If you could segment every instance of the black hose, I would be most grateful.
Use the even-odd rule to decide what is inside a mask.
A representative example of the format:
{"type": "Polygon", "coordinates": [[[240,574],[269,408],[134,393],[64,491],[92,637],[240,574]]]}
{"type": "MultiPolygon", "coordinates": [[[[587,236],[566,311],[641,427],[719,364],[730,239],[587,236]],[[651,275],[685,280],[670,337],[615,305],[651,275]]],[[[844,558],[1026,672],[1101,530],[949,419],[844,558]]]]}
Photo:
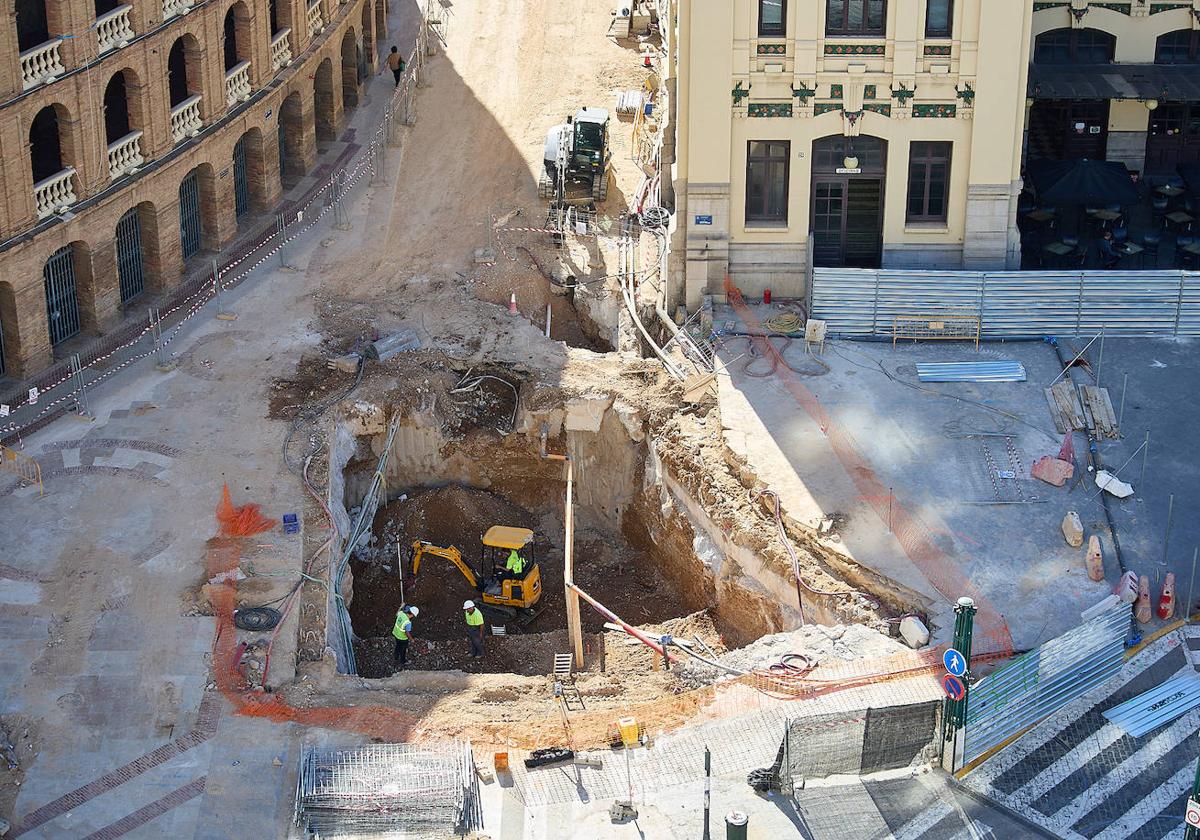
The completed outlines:
{"type": "Polygon", "coordinates": [[[282,615],[281,611],[268,607],[252,607],[234,611],[233,617],[234,623],[239,629],[250,631],[265,631],[273,629],[280,622],[282,615]]]}

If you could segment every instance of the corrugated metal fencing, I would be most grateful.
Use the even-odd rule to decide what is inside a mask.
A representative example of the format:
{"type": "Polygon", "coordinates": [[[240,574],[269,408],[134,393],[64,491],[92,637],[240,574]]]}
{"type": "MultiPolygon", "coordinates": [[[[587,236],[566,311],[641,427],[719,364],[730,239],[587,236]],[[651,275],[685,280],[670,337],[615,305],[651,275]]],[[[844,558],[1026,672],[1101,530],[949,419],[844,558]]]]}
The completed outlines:
{"type": "Polygon", "coordinates": [[[1130,627],[1131,604],[1115,602],[1081,625],[1027,653],[971,686],[968,694],[965,732],[964,761],[970,762],[1016,733],[1049,715],[1116,673],[1122,666],[1125,639],[1130,627]]]}
{"type": "Polygon", "coordinates": [[[1200,334],[1200,273],[1175,271],[1003,272],[925,271],[814,268],[810,299],[812,317],[827,321],[827,333],[834,336],[891,336],[894,316],[926,316],[949,312],[980,317],[984,338],[1038,337],[1044,335],[1093,335],[1105,328],[1108,335],[1173,337],[1200,334]]]}

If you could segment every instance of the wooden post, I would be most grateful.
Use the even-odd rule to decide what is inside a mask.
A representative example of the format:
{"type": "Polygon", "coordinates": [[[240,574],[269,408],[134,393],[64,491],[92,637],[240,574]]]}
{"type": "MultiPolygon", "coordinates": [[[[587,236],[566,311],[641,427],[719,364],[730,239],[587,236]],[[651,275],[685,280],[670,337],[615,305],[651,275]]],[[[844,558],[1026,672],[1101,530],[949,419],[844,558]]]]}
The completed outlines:
{"type": "Polygon", "coordinates": [[[564,566],[564,584],[568,631],[571,638],[576,666],[581,669],[584,665],[579,602],[579,597],[573,588],[573,533],[574,529],[573,516],[573,462],[568,456],[566,460],[567,474],[565,507],[564,566]]]}

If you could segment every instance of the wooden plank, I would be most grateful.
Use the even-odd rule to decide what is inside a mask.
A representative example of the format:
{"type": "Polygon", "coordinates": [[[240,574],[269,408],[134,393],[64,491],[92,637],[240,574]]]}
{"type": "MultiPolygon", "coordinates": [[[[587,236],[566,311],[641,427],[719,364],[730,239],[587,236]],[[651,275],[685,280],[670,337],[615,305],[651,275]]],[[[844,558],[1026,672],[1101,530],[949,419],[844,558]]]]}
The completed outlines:
{"type": "Polygon", "coordinates": [[[1083,430],[1087,428],[1087,419],[1072,383],[1062,381],[1052,387],[1053,394],[1066,423],[1074,430],[1083,430]]]}
{"type": "Polygon", "coordinates": [[[1051,388],[1045,388],[1044,392],[1052,419],[1059,434],[1065,434],[1068,429],[1061,410],[1056,402],[1055,395],[1051,388]]]}
{"type": "Polygon", "coordinates": [[[1083,386],[1082,390],[1088,407],[1095,422],[1097,434],[1106,438],[1113,439],[1119,436],[1118,425],[1112,409],[1110,396],[1107,389],[1094,386],[1083,386]]]}

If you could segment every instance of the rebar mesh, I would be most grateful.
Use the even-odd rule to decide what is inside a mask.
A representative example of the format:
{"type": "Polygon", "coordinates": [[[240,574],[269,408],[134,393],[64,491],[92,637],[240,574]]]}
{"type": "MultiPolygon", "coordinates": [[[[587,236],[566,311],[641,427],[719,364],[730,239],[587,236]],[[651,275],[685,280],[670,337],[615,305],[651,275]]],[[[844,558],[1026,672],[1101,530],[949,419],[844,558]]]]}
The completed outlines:
{"type": "Polygon", "coordinates": [[[410,837],[444,837],[480,828],[478,790],[470,743],[452,742],[444,745],[374,744],[345,749],[305,747],[300,758],[295,815],[296,823],[313,835],[323,837],[368,837],[375,835],[410,837]]]}

